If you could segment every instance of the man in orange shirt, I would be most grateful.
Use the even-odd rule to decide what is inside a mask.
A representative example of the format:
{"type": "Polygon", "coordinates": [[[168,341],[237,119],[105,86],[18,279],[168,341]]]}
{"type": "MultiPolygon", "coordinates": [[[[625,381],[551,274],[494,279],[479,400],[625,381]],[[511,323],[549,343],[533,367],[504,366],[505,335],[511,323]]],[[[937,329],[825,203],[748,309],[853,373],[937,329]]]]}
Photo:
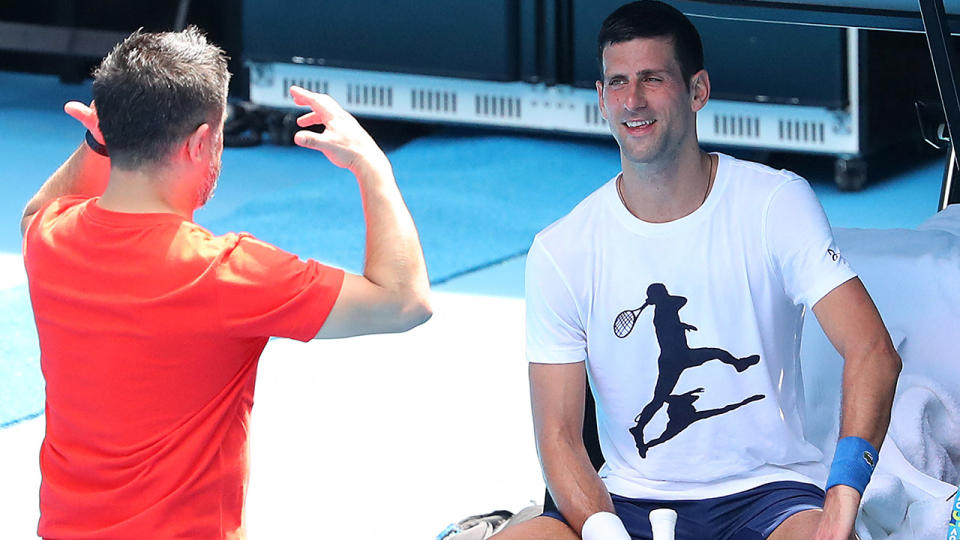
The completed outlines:
{"type": "Polygon", "coordinates": [[[179,33],[134,33],[111,52],[94,73],[94,104],[68,103],[64,109],[88,128],[87,139],[45,183],[27,205],[22,222],[24,257],[41,348],[41,365],[46,381],[46,436],[41,449],[40,535],[49,538],[244,538],[243,506],[247,475],[247,433],[258,359],[270,335],[304,340],[407,330],[430,318],[428,278],[416,230],[397,187],[387,157],[360,125],[331,98],[295,87],[290,90],[295,102],[312,110],[298,119],[299,126],[324,125],[322,133],[306,130],[296,133],[296,144],[323,152],[330,161],[353,172],[359,183],[367,223],[366,258],[363,275],[355,275],[294,256],[244,233],[216,236],[192,222],[193,212],[209,199],[219,175],[228,74],[223,53],[194,28],[179,33]]]}

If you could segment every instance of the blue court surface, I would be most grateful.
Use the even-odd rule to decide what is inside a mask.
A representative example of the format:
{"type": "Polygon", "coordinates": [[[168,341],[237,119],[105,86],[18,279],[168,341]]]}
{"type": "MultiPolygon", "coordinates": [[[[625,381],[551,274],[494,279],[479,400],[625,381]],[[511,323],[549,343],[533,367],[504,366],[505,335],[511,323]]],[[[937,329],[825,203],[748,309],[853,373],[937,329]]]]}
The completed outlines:
{"type": "MultiPolygon", "coordinates": [[[[393,130],[381,140],[393,164],[400,188],[417,224],[435,291],[433,321],[403,336],[379,336],[303,344],[285,340],[271,341],[261,362],[252,436],[252,468],[248,507],[249,537],[432,538],[450,521],[503,507],[515,511],[541,497],[543,488],[532,440],[523,351],[523,257],[534,235],[619,171],[618,151],[613,141],[474,130],[444,127],[409,140],[393,130]]],[[[36,528],[37,446],[42,436],[43,382],[39,367],[39,353],[20,255],[19,219],[24,205],[42,182],[82,141],[83,129],[61,111],[68,99],[90,100],[89,85],[63,85],[54,77],[0,72],[0,178],[4,191],[0,204],[0,381],[0,538],[28,538],[36,528]]],[[[363,256],[364,224],[356,182],[349,173],[328,163],[322,154],[299,148],[265,145],[247,149],[226,149],[217,195],[195,218],[214,232],[245,231],[298,254],[359,272],[363,256]]],[[[833,186],[831,169],[795,158],[795,170],[809,178],[835,228],[913,229],[936,212],[943,162],[929,159],[898,173],[871,173],[871,184],[861,193],[841,193],[833,186]]]]}

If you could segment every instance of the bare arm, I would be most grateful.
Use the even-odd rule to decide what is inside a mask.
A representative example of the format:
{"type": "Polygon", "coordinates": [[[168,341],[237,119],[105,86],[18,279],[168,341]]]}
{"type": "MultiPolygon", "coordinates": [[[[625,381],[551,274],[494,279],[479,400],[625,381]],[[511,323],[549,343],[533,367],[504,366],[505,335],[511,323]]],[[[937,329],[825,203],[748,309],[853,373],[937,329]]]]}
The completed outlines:
{"type": "MultiPolygon", "coordinates": [[[[47,203],[59,197],[69,195],[86,195],[91,197],[101,195],[106,187],[109,178],[110,168],[110,159],[92,151],[85,143],[81,143],[80,147],[49,177],[26,205],[21,221],[21,234],[23,234],[35,214],[47,203]]],[[[78,102],[70,102],[63,107],[67,113],[78,120],[93,133],[97,140],[103,143],[103,139],[97,127],[98,123],[95,110],[78,102]]]]}
{"type": "MultiPolygon", "coordinates": [[[[855,436],[863,438],[879,450],[889,425],[892,403],[902,362],[874,304],[859,278],[854,278],[833,290],[817,303],[813,309],[824,332],[844,359],[842,395],[840,437],[855,436]]],[[[860,495],[854,488],[844,485],[837,485],[828,490],[824,506],[824,512],[817,538],[847,538],[852,530],[860,501],[860,495]]]]}
{"type": "Polygon", "coordinates": [[[297,123],[302,127],[321,124],[325,126],[323,133],[302,130],[295,135],[295,144],[321,151],[337,166],[349,169],[358,179],[366,223],[366,254],[363,275],[347,274],[337,301],[316,338],[331,338],[376,333],[405,331],[428,320],[432,313],[429,303],[429,282],[417,231],[400,193],[387,157],[355,119],[328,96],[311,92],[298,87],[291,87],[291,94],[297,104],[309,106],[312,111],[300,117],[297,123]]]}
{"type": "Polygon", "coordinates": [[[586,383],[585,366],[583,362],[567,364],[544,364],[530,363],[529,370],[534,427],[538,451],[546,482],[559,510],[572,528],[580,535],[586,518],[598,512],[616,513],[609,493],[592,466],[582,440],[584,409],[584,390],[586,383]]]}

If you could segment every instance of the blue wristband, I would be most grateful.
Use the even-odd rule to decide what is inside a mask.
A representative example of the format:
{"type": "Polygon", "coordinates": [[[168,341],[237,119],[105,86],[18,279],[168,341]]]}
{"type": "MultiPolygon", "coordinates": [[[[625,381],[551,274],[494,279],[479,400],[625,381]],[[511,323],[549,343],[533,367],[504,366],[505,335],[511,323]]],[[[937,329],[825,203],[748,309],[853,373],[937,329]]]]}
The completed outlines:
{"type": "Polygon", "coordinates": [[[91,131],[87,130],[85,135],[85,139],[86,143],[90,149],[96,153],[101,155],[105,157],[109,157],[109,153],[106,146],[97,141],[91,131]]]}
{"type": "Polygon", "coordinates": [[[865,488],[874,470],[878,460],[878,454],[875,448],[867,441],[859,437],[844,437],[838,441],[826,486],[826,491],[836,485],[846,485],[854,488],[862,495],[865,488]]]}

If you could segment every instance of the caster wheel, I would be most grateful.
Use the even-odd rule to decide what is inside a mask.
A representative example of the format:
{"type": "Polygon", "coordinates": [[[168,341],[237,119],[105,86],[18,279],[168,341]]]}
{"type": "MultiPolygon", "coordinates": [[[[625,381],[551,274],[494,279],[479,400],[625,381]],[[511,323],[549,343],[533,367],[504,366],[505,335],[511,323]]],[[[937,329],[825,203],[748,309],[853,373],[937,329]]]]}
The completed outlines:
{"type": "Polygon", "coordinates": [[[835,183],[841,191],[853,192],[862,190],[866,186],[867,180],[867,167],[866,160],[859,158],[838,158],[835,163],[835,183]]]}

